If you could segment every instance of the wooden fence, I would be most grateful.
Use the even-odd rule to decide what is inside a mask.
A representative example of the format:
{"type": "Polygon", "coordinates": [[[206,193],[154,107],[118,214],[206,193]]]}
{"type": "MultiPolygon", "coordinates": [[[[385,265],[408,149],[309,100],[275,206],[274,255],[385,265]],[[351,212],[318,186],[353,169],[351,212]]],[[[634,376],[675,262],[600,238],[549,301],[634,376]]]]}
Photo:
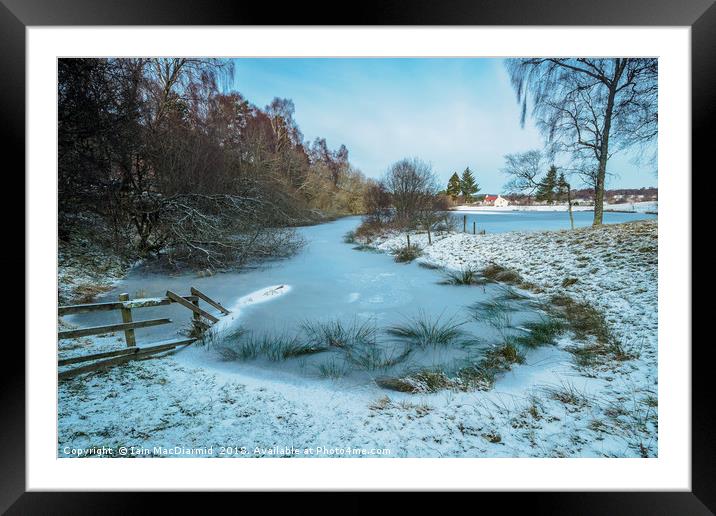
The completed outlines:
{"type": "Polygon", "coordinates": [[[123,331],[126,347],[122,349],[58,360],[58,367],[85,362],[93,362],[87,365],[63,371],[58,374],[59,379],[71,378],[79,374],[127,362],[131,360],[142,359],[158,353],[170,351],[179,347],[187,346],[195,342],[208,327],[219,321],[219,317],[201,308],[198,303],[202,300],[219,312],[219,316],[230,314],[228,310],[205,294],[192,286],[190,295],[181,296],[168,289],[165,297],[155,298],[130,299],[127,293],[120,294],[118,301],[64,306],[59,306],[58,313],[59,317],[80,313],[104,311],[120,311],[123,323],[120,323],[58,331],[58,339],[68,339],[123,331]],[[171,319],[161,318],[134,321],[133,311],[141,308],[168,305],[174,303],[181,304],[193,313],[193,329],[191,337],[178,338],[168,341],[139,348],[136,341],[135,329],[172,323],[171,319]]]}

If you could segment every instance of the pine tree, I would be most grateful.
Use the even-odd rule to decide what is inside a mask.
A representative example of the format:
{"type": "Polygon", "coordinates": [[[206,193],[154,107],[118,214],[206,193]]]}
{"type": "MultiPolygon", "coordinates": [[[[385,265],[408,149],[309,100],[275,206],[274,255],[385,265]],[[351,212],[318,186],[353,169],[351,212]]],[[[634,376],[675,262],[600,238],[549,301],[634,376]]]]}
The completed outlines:
{"type": "Polygon", "coordinates": [[[557,168],[552,164],[543,180],[541,181],[536,193],[536,199],[540,201],[544,201],[551,205],[554,202],[556,195],[558,185],[557,184],[557,168]]]}
{"type": "Polygon", "coordinates": [[[574,221],[572,209],[571,192],[571,185],[567,181],[564,175],[564,173],[560,173],[559,178],[557,181],[557,196],[560,201],[566,200],[567,202],[568,210],[570,221],[571,228],[574,229],[574,221]]]}
{"type": "Polygon", "coordinates": [[[565,177],[564,173],[560,173],[559,177],[557,181],[557,192],[558,200],[562,201],[567,199],[570,190],[570,186],[565,177]]]}
{"type": "Polygon", "coordinates": [[[461,183],[460,178],[455,171],[451,177],[448,183],[446,192],[454,201],[461,193],[461,183]]]}
{"type": "Polygon", "coordinates": [[[461,192],[467,202],[471,199],[473,195],[480,191],[479,185],[477,183],[472,173],[468,167],[464,171],[460,180],[460,186],[461,192]]]}

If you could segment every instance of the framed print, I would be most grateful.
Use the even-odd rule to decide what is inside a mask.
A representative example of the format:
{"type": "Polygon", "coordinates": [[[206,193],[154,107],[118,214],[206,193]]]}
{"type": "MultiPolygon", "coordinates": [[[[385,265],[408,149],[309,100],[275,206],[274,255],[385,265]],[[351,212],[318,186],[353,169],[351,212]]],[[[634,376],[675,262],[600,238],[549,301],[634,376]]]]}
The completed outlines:
{"type": "Polygon", "coordinates": [[[662,3],[469,2],[360,5],[351,19],[308,19],[292,7],[276,13],[260,7],[182,2],[129,5],[2,1],[4,143],[25,169],[26,215],[26,350],[7,348],[13,373],[7,375],[3,505],[10,513],[75,512],[78,498],[93,512],[110,498],[116,512],[136,511],[145,500],[126,491],[519,491],[543,513],[664,512],[706,514],[713,510],[713,458],[704,345],[691,345],[692,163],[704,162],[713,103],[715,9],[710,2],[662,3]]]}

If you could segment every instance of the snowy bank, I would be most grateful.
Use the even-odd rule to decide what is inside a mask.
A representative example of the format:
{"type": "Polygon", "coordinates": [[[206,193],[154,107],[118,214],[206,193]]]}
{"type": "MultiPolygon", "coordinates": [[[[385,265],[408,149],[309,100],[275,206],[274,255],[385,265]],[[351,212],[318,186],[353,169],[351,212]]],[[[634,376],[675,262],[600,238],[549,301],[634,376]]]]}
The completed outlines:
{"type": "MultiPolygon", "coordinates": [[[[566,212],[569,207],[565,204],[556,204],[554,205],[513,205],[501,207],[472,205],[463,205],[454,207],[453,210],[463,212],[475,212],[488,213],[493,212],[497,213],[527,211],[534,212],[548,212],[553,211],[566,212]]],[[[604,211],[619,211],[639,213],[654,213],[658,212],[658,201],[645,201],[641,202],[612,204],[605,203],[603,207],[604,211]]],[[[572,211],[594,211],[594,205],[572,205],[572,211]]]]}

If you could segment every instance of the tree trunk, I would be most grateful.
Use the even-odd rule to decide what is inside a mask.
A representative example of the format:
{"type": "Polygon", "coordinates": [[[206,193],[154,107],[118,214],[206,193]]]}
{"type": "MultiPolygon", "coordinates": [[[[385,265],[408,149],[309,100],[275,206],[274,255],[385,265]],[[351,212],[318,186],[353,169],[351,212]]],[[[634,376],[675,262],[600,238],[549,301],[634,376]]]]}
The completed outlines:
{"type": "Polygon", "coordinates": [[[595,191],[594,212],[593,226],[601,225],[603,221],[603,211],[604,189],[606,170],[606,158],[603,154],[599,161],[599,164],[597,180],[595,191]]]}
{"type": "Polygon", "coordinates": [[[609,86],[609,92],[602,133],[602,139],[599,151],[599,163],[595,193],[595,200],[593,226],[601,225],[603,221],[603,207],[606,171],[609,148],[609,138],[615,99],[617,88],[624,66],[623,61],[617,63],[614,77],[609,86]]]}
{"type": "Polygon", "coordinates": [[[571,188],[572,187],[568,186],[567,191],[568,209],[570,221],[571,229],[574,229],[574,221],[572,208],[571,197],[571,188]]]}

